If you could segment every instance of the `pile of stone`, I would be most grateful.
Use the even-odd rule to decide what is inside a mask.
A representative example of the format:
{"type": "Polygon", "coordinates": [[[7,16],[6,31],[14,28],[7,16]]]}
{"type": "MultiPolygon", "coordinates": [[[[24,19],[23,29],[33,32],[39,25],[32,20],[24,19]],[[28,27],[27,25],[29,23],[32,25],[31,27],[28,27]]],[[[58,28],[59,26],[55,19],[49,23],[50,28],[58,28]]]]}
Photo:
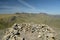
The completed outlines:
{"type": "Polygon", "coordinates": [[[15,23],[12,27],[7,29],[3,39],[1,40],[56,40],[55,37],[55,31],[47,25],[43,24],[37,24],[25,23],[19,24],[15,23]]]}

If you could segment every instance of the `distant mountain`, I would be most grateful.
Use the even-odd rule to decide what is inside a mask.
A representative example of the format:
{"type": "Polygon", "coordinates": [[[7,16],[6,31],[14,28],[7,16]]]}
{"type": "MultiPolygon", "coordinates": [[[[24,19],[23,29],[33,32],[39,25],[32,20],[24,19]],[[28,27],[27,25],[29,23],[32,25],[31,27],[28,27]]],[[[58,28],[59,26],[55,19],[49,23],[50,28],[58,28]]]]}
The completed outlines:
{"type": "Polygon", "coordinates": [[[45,13],[34,13],[36,14],[32,13],[18,13],[14,14],[0,14],[0,29],[2,29],[12,26],[10,25],[14,25],[12,24],[16,22],[17,23],[24,23],[22,22],[32,23],[30,22],[41,24],[46,24],[51,26],[60,27],[60,15],[52,15],[45,13]]]}
{"type": "Polygon", "coordinates": [[[55,16],[53,17],[60,18],[60,15],[53,15],[55,16]]]}

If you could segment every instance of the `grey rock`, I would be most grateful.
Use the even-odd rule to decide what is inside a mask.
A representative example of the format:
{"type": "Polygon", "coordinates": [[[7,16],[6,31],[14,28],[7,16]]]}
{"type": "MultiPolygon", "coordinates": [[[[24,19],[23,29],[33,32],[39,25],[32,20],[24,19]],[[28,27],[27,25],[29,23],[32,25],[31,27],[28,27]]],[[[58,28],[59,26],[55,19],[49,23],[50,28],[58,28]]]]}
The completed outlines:
{"type": "Polygon", "coordinates": [[[1,39],[3,40],[56,40],[55,37],[55,31],[47,25],[43,24],[35,24],[25,23],[19,24],[15,23],[10,29],[9,27],[4,36],[4,38],[1,39]]]}

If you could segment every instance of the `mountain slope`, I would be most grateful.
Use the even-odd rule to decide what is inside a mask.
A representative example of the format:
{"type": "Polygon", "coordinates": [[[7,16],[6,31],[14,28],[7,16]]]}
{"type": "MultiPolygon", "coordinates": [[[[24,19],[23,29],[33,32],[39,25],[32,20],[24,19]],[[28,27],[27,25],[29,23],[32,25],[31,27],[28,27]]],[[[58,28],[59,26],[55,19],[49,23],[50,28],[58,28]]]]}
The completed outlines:
{"type": "Polygon", "coordinates": [[[29,23],[33,22],[34,23],[43,24],[47,24],[47,25],[56,27],[60,28],[59,25],[60,27],[60,17],[56,18],[58,17],[55,15],[44,14],[42,13],[38,14],[34,14],[30,13],[32,14],[26,13],[21,13],[19,14],[0,14],[0,29],[3,29],[9,27],[15,23],[15,22],[18,23],[23,23],[24,22],[29,23]]]}

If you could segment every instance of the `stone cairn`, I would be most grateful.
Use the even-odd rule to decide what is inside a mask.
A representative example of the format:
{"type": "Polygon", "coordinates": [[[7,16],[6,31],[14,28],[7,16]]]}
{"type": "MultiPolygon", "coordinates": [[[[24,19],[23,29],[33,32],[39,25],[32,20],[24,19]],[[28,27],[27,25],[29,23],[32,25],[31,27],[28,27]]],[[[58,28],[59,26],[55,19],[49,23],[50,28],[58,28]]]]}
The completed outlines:
{"type": "Polygon", "coordinates": [[[11,28],[6,29],[5,35],[4,36],[2,40],[56,40],[55,37],[55,31],[47,25],[43,24],[38,24],[26,23],[19,24],[15,23],[11,28]]]}

